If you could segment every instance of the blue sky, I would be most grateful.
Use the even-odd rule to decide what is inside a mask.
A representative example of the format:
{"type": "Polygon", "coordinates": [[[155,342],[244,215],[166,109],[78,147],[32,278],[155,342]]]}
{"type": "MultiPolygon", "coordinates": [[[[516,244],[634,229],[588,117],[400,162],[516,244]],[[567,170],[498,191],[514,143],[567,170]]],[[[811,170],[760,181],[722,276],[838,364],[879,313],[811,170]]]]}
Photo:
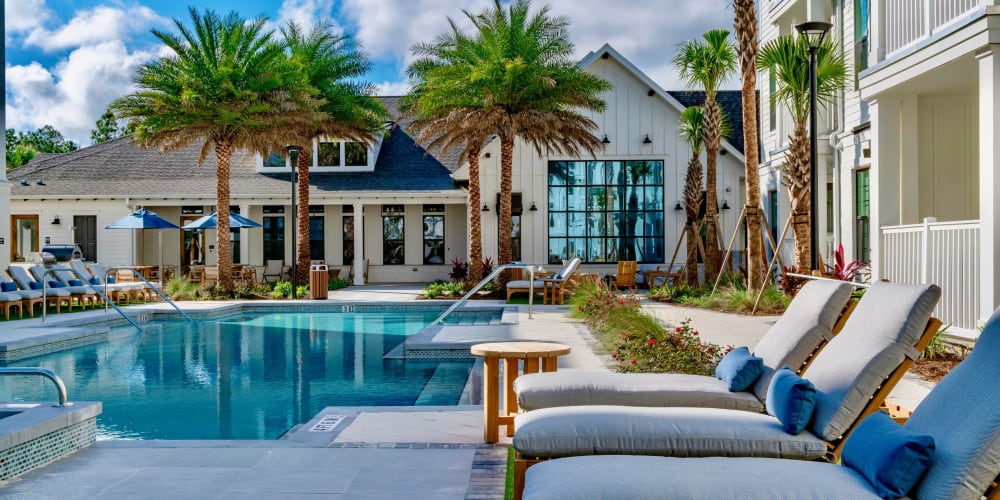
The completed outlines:
{"type": "MultiPolygon", "coordinates": [[[[163,54],[163,47],[149,34],[152,27],[174,31],[172,18],[188,23],[187,2],[164,0],[4,0],[6,127],[29,131],[49,123],[82,145],[90,145],[89,132],[109,101],[130,91],[132,75],[140,65],[163,54]]],[[[492,3],[485,0],[201,0],[196,5],[223,13],[236,9],[243,17],[266,16],[276,28],[293,19],[308,27],[321,18],[330,22],[339,30],[354,35],[372,59],[374,68],[367,78],[380,86],[383,95],[397,95],[407,91],[404,70],[410,60],[409,47],[417,42],[429,40],[448,29],[447,16],[461,21],[463,8],[475,12],[492,3]]],[[[568,16],[578,58],[608,42],[666,89],[682,89],[671,62],[676,44],[714,28],[731,28],[733,15],[729,0],[630,0],[626,3],[604,0],[533,0],[535,9],[547,4],[553,14],[568,16]]]]}

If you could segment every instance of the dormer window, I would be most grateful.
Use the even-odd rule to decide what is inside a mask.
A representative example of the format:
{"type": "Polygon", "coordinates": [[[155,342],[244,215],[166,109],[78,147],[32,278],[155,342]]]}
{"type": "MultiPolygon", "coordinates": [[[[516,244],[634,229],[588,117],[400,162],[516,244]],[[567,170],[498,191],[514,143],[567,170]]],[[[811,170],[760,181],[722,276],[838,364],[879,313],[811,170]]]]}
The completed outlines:
{"type": "Polygon", "coordinates": [[[263,162],[263,167],[287,167],[286,156],[284,152],[273,151],[267,155],[263,162]]]}
{"type": "MultiPolygon", "coordinates": [[[[312,142],[312,148],[306,148],[303,154],[309,151],[310,170],[316,172],[356,172],[373,171],[375,162],[381,142],[377,143],[373,146],[357,142],[321,138],[312,142]]],[[[259,171],[273,171],[278,168],[289,168],[288,157],[281,151],[275,151],[260,159],[259,171]]]]}

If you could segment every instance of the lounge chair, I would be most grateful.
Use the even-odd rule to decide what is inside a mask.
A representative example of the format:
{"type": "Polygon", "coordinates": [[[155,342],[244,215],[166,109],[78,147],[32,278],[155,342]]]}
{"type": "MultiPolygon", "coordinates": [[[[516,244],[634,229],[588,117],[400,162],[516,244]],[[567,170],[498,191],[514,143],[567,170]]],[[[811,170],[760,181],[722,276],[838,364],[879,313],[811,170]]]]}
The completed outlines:
{"type": "Polygon", "coordinates": [[[635,374],[600,371],[569,370],[525,375],[517,378],[514,385],[520,408],[530,411],[548,407],[590,405],[609,405],[671,407],[684,406],[722,408],[762,412],[768,386],[774,370],[788,365],[799,372],[818,350],[842,328],[850,311],[846,311],[854,288],[846,282],[815,280],[805,285],[789,306],[784,314],[767,332],[754,349],[754,355],[763,358],[764,374],[746,391],[730,392],[726,383],[716,377],[668,373],[635,374]]]}
{"type": "Polygon", "coordinates": [[[0,309],[3,309],[6,321],[10,319],[10,311],[13,307],[18,309],[18,318],[23,318],[23,306],[21,296],[12,292],[0,292],[0,309]]]}
{"type": "Polygon", "coordinates": [[[54,270],[46,274],[46,268],[40,265],[36,265],[29,268],[29,272],[34,276],[37,281],[47,283],[48,287],[58,289],[62,288],[70,292],[72,298],[76,300],[83,310],[87,305],[96,306],[98,295],[80,280],[74,277],[72,279],[77,281],[81,281],[81,284],[71,284],[70,278],[66,277],[69,273],[54,270]]]}
{"type": "MultiPolygon", "coordinates": [[[[555,303],[555,297],[559,296],[559,302],[562,303],[565,283],[576,271],[581,262],[579,258],[573,258],[564,264],[560,271],[550,277],[541,279],[536,279],[534,283],[534,290],[543,292],[543,303],[547,303],[550,295],[553,297],[553,303],[555,303]]],[[[529,282],[526,280],[515,280],[507,283],[507,301],[515,293],[529,293],[529,282]]]]}
{"type": "MultiPolygon", "coordinates": [[[[672,458],[641,456],[590,456],[552,460],[533,467],[526,473],[525,499],[670,498],[879,498],[871,484],[852,468],[831,463],[791,461],[762,458],[672,458]]],[[[970,355],[938,383],[923,400],[903,426],[905,431],[932,437],[935,448],[928,469],[906,496],[919,500],[997,498],[997,487],[990,485],[1000,474],[1000,391],[995,381],[1000,380],[1000,320],[999,309],[991,318],[970,355]]],[[[848,439],[862,439],[860,434],[848,439]]]]}
{"type": "MultiPolygon", "coordinates": [[[[17,283],[13,281],[2,271],[0,271],[0,286],[4,283],[12,284],[16,289],[6,293],[13,293],[17,294],[21,297],[22,313],[23,316],[23,308],[27,307],[27,311],[32,318],[34,315],[34,307],[37,305],[41,306],[43,302],[43,292],[39,290],[22,289],[17,283]]],[[[10,285],[4,285],[8,288],[11,288],[10,285]]]]}
{"type": "Polygon", "coordinates": [[[265,267],[263,273],[263,279],[265,283],[271,282],[268,278],[274,278],[274,281],[281,281],[285,275],[284,270],[283,260],[266,260],[265,267]]]}
{"type": "Polygon", "coordinates": [[[83,261],[78,259],[70,260],[70,267],[86,280],[89,284],[99,290],[113,302],[118,303],[123,301],[127,302],[131,291],[134,294],[138,292],[139,286],[134,283],[107,283],[105,280],[105,271],[99,264],[92,264],[92,266],[99,268],[102,272],[96,272],[89,269],[83,261]]]}
{"type": "Polygon", "coordinates": [[[113,272],[113,276],[109,276],[107,268],[101,264],[97,263],[92,263],[88,266],[92,272],[94,277],[98,279],[99,285],[106,285],[108,290],[115,290],[117,294],[114,300],[119,301],[124,297],[126,301],[136,299],[145,294],[145,287],[143,283],[129,282],[125,283],[117,282],[110,282],[106,280],[112,278],[117,279],[117,272],[113,272]]]}
{"type": "Polygon", "coordinates": [[[618,289],[625,288],[635,290],[637,287],[636,281],[637,269],[637,261],[618,261],[616,274],[611,277],[611,281],[618,289]]]}
{"type": "Polygon", "coordinates": [[[20,266],[12,265],[8,267],[8,272],[11,277],[19,286],[23,290],[29,290],[43,292],[43,295],[48,304],[56,307],[57,313],[61,312],[61,308],[63,304],[70,308],[72,304],[72,295],[69,290],[62,288],[55,288],[45,287],[42,282],[38,281],[31,277],[26,269],[20,266]]]}
{"type": "Polygon", "coordinates": [[[815,460],[839,454],[845,438],[860,420],[875,411],[939,328],[941,322],[930,316],[940,297],[940,288],[935,285],[908,285],[875,283],[865,294],[841,331],[817,355],[804,374],[816,389],[815,410],[803,433],[793,434],[786,432],[777,418],[770,415],[727,409],[682,407],[664,408],[614,406],[582,406],[547,408],[516,416],[513,445],[520,455],[515,459],[515,489],[522,483],[524,468],[536,459],[586,455],[619,454],[690,457],[743,456],[815,460]]]}

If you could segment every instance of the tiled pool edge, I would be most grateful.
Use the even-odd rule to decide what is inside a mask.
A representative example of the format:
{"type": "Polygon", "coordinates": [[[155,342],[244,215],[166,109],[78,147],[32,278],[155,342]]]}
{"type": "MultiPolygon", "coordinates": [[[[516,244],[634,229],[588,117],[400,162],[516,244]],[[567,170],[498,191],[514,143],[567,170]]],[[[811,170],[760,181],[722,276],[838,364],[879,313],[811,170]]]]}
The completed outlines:
{"type": "Polygon", "coordinates": [[[5,410],[15,409],[24,411],[0,420],[0,482],[9,480],[19,475],[57,460],[94,443],[97,435],[96,418],[101,412],[103,405],[99,402],[78,402],[72,406],[64,407],[53,406],[49,403],[38,403],[34,406],[26,408],[27,404],[19,404],[5,410]]]}

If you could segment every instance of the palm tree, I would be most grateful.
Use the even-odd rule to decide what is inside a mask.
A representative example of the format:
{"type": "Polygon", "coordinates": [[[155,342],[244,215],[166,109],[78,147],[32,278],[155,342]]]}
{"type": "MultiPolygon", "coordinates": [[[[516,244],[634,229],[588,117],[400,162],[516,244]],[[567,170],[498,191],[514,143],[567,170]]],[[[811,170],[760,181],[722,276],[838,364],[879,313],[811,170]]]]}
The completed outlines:
{"type": "Polygon", "coordinates": [[[231,253],[229,220],[230,188],[229,184],[231,155],[234,149],[250,149],[262,154],[292,142],[296,138],[293,132],[318,119],[314,111],[320,104],[311,88],[285,56],[282,45],[272,41],[272,32],[264,32],[265,18],[247,20],[232,11],[223,18],[210,9],[201,14],[193,6],[189,11],[193,27],[188,27],[174,19],[179,35],[154,29],[152,33],[174,53],[142,65],[133,81],[139,89],[113,102],[110,108],[118,119],[128,119],[135,127],[134,137],[142,147],[159,147],[162,152],[178,149],[193,143],[201,143],[200,164],[214,147],[216,163],[216,205],[218,214],[217,247],[220,283],[222,290],[232,290],[231,253]]]}
{"type": "Polygon", "coordinates": [[[700,237],[698,217],[703,197],[703,188],[702,165],[700,161],[700,156],[704,146],[704,115],[702,107],[698,106],[687,107],[681,114],[678,130],[680,137],[689,144],[692,154],[689,160],[684,189],[684,205],[686,212],[685,230],[687,231],[687,241],[686,274],[688,283],[692,286],[699,286],[698,267],[698,245],[700,237]]]}
{"type": "MultiPolygon", "coordinates": [[[[782,165],[783,181],[789,192],[795,239],[795,261],[799,270],[807,270],[811,268],[810,213],[810,149],[807,123],[810,108],[809,89],[809,49],[805,37],[796,37],[785,35],[772,40],[761,49],[757,67],[773,72],[778,86],[774,96],[776,102],[781,102],[790,110],[794,124],[785,161],[782,165]]],[[[827,40],[819,49],[817,56],[817,99],[822,103],[833,104],[838,92],[844,88],[847,72],[843,54],[838,51],[833,41],[827,40]]]]}
{"type": "Polygon", "coordinates": [[[611,89],[611,84],[598,76],[582,71],[572,59],[575,48],[569,39],[567,18],[550,16],[547,6],[532,13],[529,0],[514,0],[507,8],[498,0],[477,15],[463,11],[475,27],[474,35],[462,40],[470,45],[461,51],[470,55],[469,63],[456,68],[453,94],[468,90],[468,95],[450,97],[467,103],[470,97],[476,99],[478,125],[496,134],[500,140],[501,161],[499,249],[498,264],[510,263],[511,259],[511,205],[513,153],[515,138],[519,137],[533,146],[538,154],[579,155],[582,150],[592,155],[600,143],[594,133],[597,125],[580,111],[601,112],[607,105],[599,95],[611,89]]]}
{"type": "MultiPolygon", "coordinates": [[[[300,131],[301,137],[297,143],[311,145],[314,138],[325,137],[362,143],[368,145],[374,143],[382,128],[387,113],[375,97],[375,85],[358,80],[371,69],[371,64],[367,57],[357,46],[349,35],[334,35],[329,24],[319,22],[306,34],[297,23],[291,22],[282,30],[290,58],[298,67],[311,86],[315,88],[324,102],[319,111],[323,118],[300,131]]],[[[297,157],[297,203],[300,208],[296,215],[297,232],[296,279],[300,282],[307,281],[311,257],[309,215],[309,172],[311,147],[306,147],[297,157]]]]}
{"type": "Polygon", "coordinates": [[[717,158],[721,140],[721,132],[722,110],[715,98],[720,84],[736,70],[736,54],[727,30],[717,29],[705,33],[702,40],[697,40],[681,43],[674,62],[689,87],[700,87],[705,91],[704,112],[704,127],[706,159],[706,241],[705,276],[714,276],[718,274],[721,264],[721,260],[717,222],[717,158]]]}
{"type": "Polygon", "coordinates": [[[747,286],[749,290],[756,290],[763,285],[763,274],[760,267],[764,254],[760,208],[760,190],[757,121],[756,74],[757,70],[756,61],[758,52],[756,8],[754,0],[733,0],[735,37],[740,66],[743,126],[743,137],[745,164],[747,239],[747,286]]]}

